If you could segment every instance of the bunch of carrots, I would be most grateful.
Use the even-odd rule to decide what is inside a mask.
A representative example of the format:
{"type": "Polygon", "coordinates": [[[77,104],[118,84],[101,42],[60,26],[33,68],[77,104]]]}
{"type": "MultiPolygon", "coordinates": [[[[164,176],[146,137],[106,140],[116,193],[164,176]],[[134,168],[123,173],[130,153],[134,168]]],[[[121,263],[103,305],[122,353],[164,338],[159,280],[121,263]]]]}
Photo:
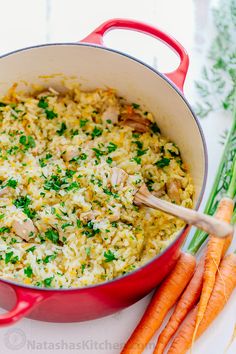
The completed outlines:
{"type": "MultiPolygon", "coordinates": [[[[213,235],[209,235],[207,245],[202,256],[197,264],[195,256],[207,237],[205,233],[197,231],[186,252],[181,254],[173,270],[157,290],[139,323],[125,345],[121,353],[124,354],[141,354],[155,333],[160,327],[169,310],[175,305],[174,311],[167,324],[159,335],[153,354],[162,354],[173,337],[176,335],[167,352],[169,354],[184,354],[192,346],[194,342],[208,327],[214,320],[224,307],[236,286],[236,253],[225,255],[231,243],[233,235],[229,235],[225,238],[218,238],[213,235]]],[[[231,177],[224,194],[217,202],[217,208],[215,213],[215,217],[221,220],[229,223],[235,219],[236,212],[234,212],[234,199],[236,192],[236,149],[230,145],[236,141],[235,114],[234,124],[228,138],[220,167],[221,174],[218,173],[214,185],[214,192],[218,189],[221,183],[225,178],[224,173],[231,177]],[[234,154],[230,170],[226,172],[222,167],[225,162],[225,154],[231,149],[234,154]]],[[[214,201],[211,194],[210,200],[205,211],[210,213],[214,201]]]]}

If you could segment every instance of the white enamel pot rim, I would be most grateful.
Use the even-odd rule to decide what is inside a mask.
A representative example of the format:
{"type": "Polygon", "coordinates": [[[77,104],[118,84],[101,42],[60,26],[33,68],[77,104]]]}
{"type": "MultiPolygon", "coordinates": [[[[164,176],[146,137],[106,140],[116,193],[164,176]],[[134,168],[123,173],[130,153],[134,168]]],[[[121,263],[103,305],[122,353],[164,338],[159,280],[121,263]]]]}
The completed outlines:
{"type": "MultiPolygon", "coordinates": [[[[29,52],[32,52],[36,50],[50,49],[55,52],[58,47],[68,51],[72,48],[82,48],[94,51],[94,59],[97,55],[96,49],[106,55],[110,53],[114,58],[119,56],[128,62],[138,65],[140,69],[142,68],[156,77],[156,79],[162,80],[174,93],[181,104],[185,106],[186,109],[190,114],[195,126],[195,130],[199,136],[199,139],[203,153],[202,165],[203,175],[195,206],[197,210],[202,199],[206,184],[208,165],[208,161],[206,144],[202,129],[199,122],[190,105],[184,96],[181,90],[167,75],[162,73],[140,60],[122,52],[102,46],[102,43],[98,44],[91,43],[85,39],[83,43],[81,42],[76,43],[72,42],[60,43],[54,43],[32,46],[16,50],[0,56],[0,74],[1,72],[1,62],[16,55],[29,52]]],[[[129,275],[140,270],[153,262],[167,252],[174,242],[179,239],[188,226],[187,224],[185,228],[179,231],[175,238],[167,248],[163,250],[160,254],[141,267],[127,274],[113,280],[99,284],[86,287],[89,288],[105,286],[110,283],[118,281],[125,277],[129,277],[129,275]]],[[[10,280],[0,279],[4,282],[27,288],[36,289],[33,286],[16,283],[10,280]]],[[[53,291],[70,291],[79,290],[79,288],[75,288],[71,289],[52,289],[53,291]]],[[[52,290],[43,288],[42,291],[50,291],[52,290]]],[[[142,24],[132,20],[135,24],[142,25],[142,24]]],[[[185,75],[181,83],[184,84],[185,75]]],[[[102,36],[107,31],[106,29],[102,35],[102,36]]],[[[115,21],[116,20],[111,20],[107,22],[115,21]]],[[[123,26],[115,26],[120,28],[123,26]]],[[[194,148],[198,149],[198,145],[194,148]]],[[[92,33],[95,34],[96,30],[92,33]]],[[[41,73],[42,76],[45,73],[41,73]]],[[[115,74],[119,76],[119,73],[115,74]]],[[[171,77],[172,72],[169,76],[171,77]]],[[[159,30],[159,32],[164,33],[159,30]]],[[[109,85],[108,85],[110,87],[114,87],[109,85]]],[[[89,36],[85,38],[91,37],[89,36]]],[[[187,69],[185,73],[186,75],[187,69]]]]}

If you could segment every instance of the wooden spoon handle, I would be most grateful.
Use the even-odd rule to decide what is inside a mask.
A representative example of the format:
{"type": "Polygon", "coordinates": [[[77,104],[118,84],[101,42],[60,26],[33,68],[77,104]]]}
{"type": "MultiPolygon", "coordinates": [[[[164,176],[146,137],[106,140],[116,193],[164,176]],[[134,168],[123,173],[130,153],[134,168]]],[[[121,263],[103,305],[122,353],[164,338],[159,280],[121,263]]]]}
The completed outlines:
{"type": "Polygon", "coordinates": [[[219,220],[213,217],[191,209],[185,208],[181,206],[171,203],[161,199],[157,198],[150,193],[145,186],[143,189],[142,186],[135,196],[135,203],[140,204],[140,203],[152,208],[160,210],[172,215],[178,217],[183,220],[189,225],[193,225],[209,234],[212,234],[219,237],[225,237],[233,233],[233,227],[225,222],[219,220]]]}

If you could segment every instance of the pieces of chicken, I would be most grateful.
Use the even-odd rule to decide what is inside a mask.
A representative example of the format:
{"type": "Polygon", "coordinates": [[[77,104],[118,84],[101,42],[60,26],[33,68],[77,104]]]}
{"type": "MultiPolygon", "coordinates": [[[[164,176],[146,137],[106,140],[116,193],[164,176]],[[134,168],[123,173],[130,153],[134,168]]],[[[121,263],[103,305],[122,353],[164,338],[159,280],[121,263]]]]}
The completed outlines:
{"type": "Polygon", "coordinates": [[[165,195],[165,187],[164,186],[162,187],[158,190],[157,191],[153,191],[151,192],[155,197],[159,198],[165,195]]]}
{"type": "Polygon", "coordinates": [[[113,105],[114,106],[108,106],[108,108],[103,112],[101,117],[103,122],[107,123],[107,120],[109,120],[114,124],[118,123],[118,119],[119,115],[120,112],[118,107],[113,105]]]}
{"type": "Polygon", "coordinates": [[[14,220],[12,224],[12,228],[16,235],[22,238],[23,240],[28,241],[33,234],[35,234],[36,230],[36,229],[31,219],[26,218],[23,220],[14,220]]]}
{"type": "Polygon", "coordinates": [[[5,188],[0,189],[0,197],[1,197],[8,193],[9,192],[9,188],[7,187],[3,187],[5,188]]]}
{"type": "Polygon", "coordinates": [[[74,158],[78,157],[79,155],[79,153],[78,148],[74,147],[69,147],[71,148],[68,148],[64,154],[62,156],[64,160],[64,161],[68,162],[72,160],[74,158]]]}
{"type": "Polygon", "coordinates": [[[89,222],[90,221],[95,218],[95,217],[99,215],[99,212],[94,210],[90,210],[92,211],[85,212],[80,214],[80,220],[85,223],[89,222]]]}
{"type": "Polygon", "coordinates": [[[138,113],[134,113],[130,115],[128,115],[126,116],[122,123],[122,124],[127,125],[132,128],[136,131],[142,133],[144,133],[148,131],[151,122],[147,119],[143,117],[139,114],[138,113]]]}
{"type": "Polygon", "coordinates": [[[112,209],[112,214],[109,214],[108,217],[107,217],[110,222],[112,222],[116,221],[120,219],[120,208],[117,207],[112,209]]]}
{"type": "Polygon", "coordinates": [[[123,169],[115,167],[112,168],[111,181],[110,180],[112,187],[116,187],[125,182],[128,177],[128,175],[123,169]]]}
{"type": "Polygon", "coordinates": [[[172,179],[166,183],[166,185],[167,193],[171,200],[175,201],[178,205],[181,202],[180,197],[181,181],[175,178],[174,178],[172,179]]]}

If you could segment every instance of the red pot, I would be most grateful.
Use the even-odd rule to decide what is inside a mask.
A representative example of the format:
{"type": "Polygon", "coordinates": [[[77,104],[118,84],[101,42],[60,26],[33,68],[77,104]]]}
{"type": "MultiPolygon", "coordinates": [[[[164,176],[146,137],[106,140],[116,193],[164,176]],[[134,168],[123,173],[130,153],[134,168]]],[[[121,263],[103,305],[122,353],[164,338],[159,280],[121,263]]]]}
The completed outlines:
{"type": "MultiPolygon", "coordinates": [[[[163,133],[178,144],[193,177],[196,190],[195,206],[198,207],[205,187],[207,156],[204,138],[198,122],[182,93],[184,83],[188,67],[188,56],[183,47],[173,38],[152,26],[131,20],[114,19],[104,23],[80,43],[71,43],[49,44],[22,49],[2,56],[0,61],[1,95],[14,82],[22,80],[29,82],[38,82],[55,87],[60,86],[61,75],[54,75],[46,79],[41,76],[62,73],[68,76],[75,75],[82,84],[82,88],[93,88],[107,86],[116,88],[120,94],[132,102],[139,102],[153,112],[163,133]],[[138,60],[123,53],[103,47],[103,36],[109,29],[120,28],[134,30],[150,35],[164,42],[180,56],[180,64],[176,71],[168,74],[162,74],[138,60]]],[[[84,321],[108,315],[129,306],[147,294],[160,283],[174,265],[180,253],[180,248],[188,233],[190,226],[185,226],[166,250],[142,267],[124,276],[108,282],[93,286],[73,289],[43,289],[23,285],[2,279],[0,281],[0,304],[3,308],[12,310],[0,316],[0,325],[6,325],[14,323],[24,316],[42,321],[65,322],[84,321]]]]}

